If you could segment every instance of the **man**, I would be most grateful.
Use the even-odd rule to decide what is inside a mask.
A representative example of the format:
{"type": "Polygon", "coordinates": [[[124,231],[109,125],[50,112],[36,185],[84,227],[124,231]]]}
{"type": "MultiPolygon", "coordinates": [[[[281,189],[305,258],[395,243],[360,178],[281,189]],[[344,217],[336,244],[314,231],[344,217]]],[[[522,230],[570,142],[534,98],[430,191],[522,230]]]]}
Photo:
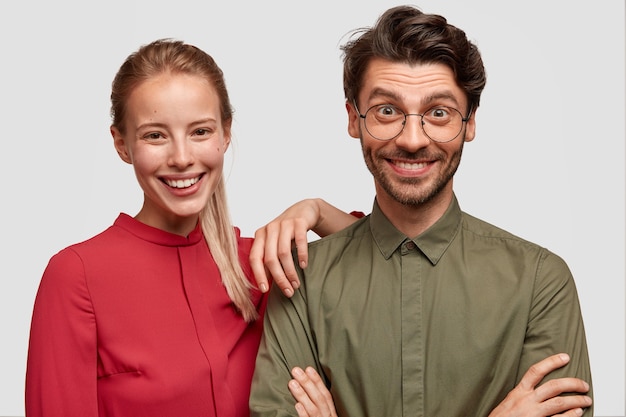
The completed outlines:
{"type": "MultiPolygon", "coordinates": [[[[282,297],[276,284],[272,290],[265,319],[265,332],[258,356],[250,403],[253,415],[288,415],[294,404],[288,385],[292,368],[313,365],[331,391],[338,415],[379,417],[402,416],[487,416],[502,402],[531,366],[552,353],[567,352],[570,356],[569,364],[549,374],[549,379],[571,376],[590,382],[591,377],[583,323],[574,281],[565,262],[553,253],[462,212],[453,190],[453,177],[459,165],[464,144],[474,139],[476,127],[475,115],[486,80],[481,54],[462,32],[440,16],[424,14],[414,7],[403,6],[387,10],[372,29],[362,31],[344,46],[344,82],[349,135],[360,139],[365,163],[374,177],[376,194],[372,213],[336,234],[309,244],[309,266],[297,270],[302,286],[291,298],[282,297]]],[[[593,416],[593,408],[588,406],[583,415],[593,416]]]]}

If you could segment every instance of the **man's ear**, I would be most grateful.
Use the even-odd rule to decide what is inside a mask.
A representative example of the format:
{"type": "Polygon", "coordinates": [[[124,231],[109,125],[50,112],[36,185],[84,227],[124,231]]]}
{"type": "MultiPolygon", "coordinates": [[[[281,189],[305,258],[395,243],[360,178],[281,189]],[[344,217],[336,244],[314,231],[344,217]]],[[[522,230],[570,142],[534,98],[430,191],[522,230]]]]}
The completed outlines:
{"type": "Polygon", "coordinates": [[[476,110],[477,109],[473,110],[470,116],[468,121],[466,123],[466,128],[464,140],[466,142],[470,142],[475,138],[476,130],[476,119],[475,121],[476,114],[476,110]]]}
{"type": "Polygon", "coordinates": [[[113,138],[115,148],[118,154],[123,161],[129,164],[132,164],[132,160],[129,152],[125,142],[123,136],[115,126],[110,126],[110,132],[113,138]]]}
{"type": "Polygon", "coordinates": [[[360,125],[360,117],[358,113],[353,104],[346,101],[345,105],[348,115],[348,132],[351,137],[355,138],[360,139],[360,132],[361,134],[360,125]]]}

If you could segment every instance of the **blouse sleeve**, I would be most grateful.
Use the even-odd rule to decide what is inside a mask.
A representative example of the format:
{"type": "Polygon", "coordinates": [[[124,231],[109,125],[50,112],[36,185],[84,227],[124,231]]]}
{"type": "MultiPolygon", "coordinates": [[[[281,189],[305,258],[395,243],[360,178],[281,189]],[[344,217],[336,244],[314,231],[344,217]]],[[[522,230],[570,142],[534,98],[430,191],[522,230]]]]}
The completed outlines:
{"type": "Polygon", "coordinates": [[[365,217],[365,213],[360,211],[351,211],[350,214],[351,215],[360,219],[361,218],[365,217]]]}
{"type": "Polygon", "coordinates": [[[87,285],[82,261],[79,255],[72,249],[65,249],[51,259],[42,277],[35,301],[32,318],[27,364],[25,395],[26,417],[65,417],[70,416],[93,417],[98,415],[97,384],[96,321],[87,285]]]}

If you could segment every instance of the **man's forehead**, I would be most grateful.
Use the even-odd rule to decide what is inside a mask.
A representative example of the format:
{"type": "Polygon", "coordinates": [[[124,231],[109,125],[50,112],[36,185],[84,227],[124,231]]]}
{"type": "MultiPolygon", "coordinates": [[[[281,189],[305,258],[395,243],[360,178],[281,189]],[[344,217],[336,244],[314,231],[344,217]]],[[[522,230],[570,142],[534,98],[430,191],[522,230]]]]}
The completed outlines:
{"type": "Polygon", "coordinates": [[[381,60],[373,60],[365,72],[360,96],[368,101],[377,98],[385,98],[392,101],[406,102],[405,101],[426,103],[448,100],[461,105],[465,96],[464,92],[457,84],[452,70],[446,65],[437,63],[419,64],[411,64],[381,60]]]}

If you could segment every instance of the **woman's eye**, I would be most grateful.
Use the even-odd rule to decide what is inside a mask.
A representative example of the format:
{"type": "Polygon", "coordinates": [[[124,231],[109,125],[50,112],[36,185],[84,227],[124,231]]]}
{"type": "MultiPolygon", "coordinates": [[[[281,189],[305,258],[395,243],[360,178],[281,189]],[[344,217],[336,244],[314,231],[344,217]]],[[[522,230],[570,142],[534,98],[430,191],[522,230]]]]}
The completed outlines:
{"type": "Polygon", "coordinates": [[[145,139],[154,140],[160,139],[163,137],[160,133],[156,132],[151,132],[145,135],[144,136],[145,139]]]}
{"type": "Polygon", "coordinates": [[[214,132],[211,130],[203,128],[199,128],[194,131],[194,135],[196,136],[207,137],[209,136],[214,132]]]}

